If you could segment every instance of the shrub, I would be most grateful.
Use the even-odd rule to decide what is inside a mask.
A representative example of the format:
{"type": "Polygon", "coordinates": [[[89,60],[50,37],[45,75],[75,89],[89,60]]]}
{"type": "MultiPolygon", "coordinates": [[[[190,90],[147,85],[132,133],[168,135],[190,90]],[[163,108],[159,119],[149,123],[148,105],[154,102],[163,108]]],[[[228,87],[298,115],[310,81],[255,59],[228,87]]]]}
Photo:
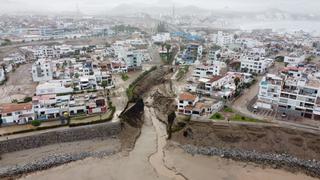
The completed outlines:
{"type": "Polygon", "coordinates": [[[127,81],[129,78],[127,74],[123,73],[122,75],[121,73],[121,77],[123,81],[127,81]]]}
{"type": "Polygon", "coordinates": [[[220,120],[224,118],[223,117],[220,113],[216,113],[212,115],[210,119],[220,120]]]}
{"type": "Polygon", "coordinates": [[[16,99],[14,99],[10,102],[13,103],[18,103],[18,100],[16,99]]]}
{"type": "Polygon", "coordinates": [[[35,120],[31,121],[31,124],[36,127],[40,126],[41,125],[41,121],[39,120],[35,120]]]}
{"type": "Polygon", "coordinates": [[[228,113],[232,113],[233,112],[232,108],[228,107],[225,107],[223,111],[228,113]]]}
{"type": "Polygon", "coordinates": [[[25,102],[23,103],[27,103],[32,101],[32,97],[25,97],[23,101],[25,102]]]}

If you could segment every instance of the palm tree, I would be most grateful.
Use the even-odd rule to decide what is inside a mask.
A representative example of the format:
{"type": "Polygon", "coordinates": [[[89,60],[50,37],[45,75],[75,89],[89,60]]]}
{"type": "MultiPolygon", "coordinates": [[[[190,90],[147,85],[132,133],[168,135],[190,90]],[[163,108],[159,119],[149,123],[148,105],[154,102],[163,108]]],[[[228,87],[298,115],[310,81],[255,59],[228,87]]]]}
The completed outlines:
{"type": "Polygon", "coordinates": [[[169,61],[169,55],[171,54],[169,54],[171,47],[171,45],[170,44],[166,44],[165,46],[167,53],[167,61],[169,61]]]}
{"type": "Polygon", "coordinates": [[[104,97],[106,97],[106,89],[108,86],[108,82],[106,81],[102,81],[101,84],[101,86],[104,90],[104,97]]]}

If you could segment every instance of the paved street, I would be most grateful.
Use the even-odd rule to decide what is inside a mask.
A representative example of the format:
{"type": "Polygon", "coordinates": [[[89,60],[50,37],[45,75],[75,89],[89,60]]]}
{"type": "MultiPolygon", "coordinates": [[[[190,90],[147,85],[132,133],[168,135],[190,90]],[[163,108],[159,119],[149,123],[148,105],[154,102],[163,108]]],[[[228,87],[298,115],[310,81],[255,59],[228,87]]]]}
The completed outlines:
{"type": "MultiPolygon", "coordinates": [[[[262,76],[258,76],[257,79],[256,83],[249,88],[244,91],[243,94],[232,103],[232,108],[236,111],[244,115],[258,119],[265,120],[277,123],[283,125],[292,127],[301,128],[308,130],[319,130],[319,128],[317,124],[311,125],[313,123],[306,123],[296,122],[288,120],[277,119],[274,112],[272,113],[268,112],[256,113],[249,111],[247,107],[251,100],[258,94],[259,90],[259,84],[262,78],[262,76]]],[[[280,69],[284,67],[282,63],[276,63],[274,67],[272,67],[269,71],[270,73],[274,73],[279,72],[280,69]]]]}

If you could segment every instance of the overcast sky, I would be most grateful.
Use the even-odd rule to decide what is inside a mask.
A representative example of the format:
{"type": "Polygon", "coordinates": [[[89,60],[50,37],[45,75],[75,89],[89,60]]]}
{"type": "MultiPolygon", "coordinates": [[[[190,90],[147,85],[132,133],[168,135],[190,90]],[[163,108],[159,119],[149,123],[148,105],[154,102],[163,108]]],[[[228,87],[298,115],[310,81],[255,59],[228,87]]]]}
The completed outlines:
{"type": "Polygon", "coordinates": [[[306,12],[315,13],[319,10],[320,6],[320,0],[0,0],[0,12],[11,12],[34,11],[50,11],[54,12],[67,11],[76,11],[77,5],[81,11],[87,13],[101,12],[109,9],[121,4],[135,4],[139,3],[143,4],[162,5],[169,5],[182,6],[193,5],[208,9],[222,9],[227,8],[233,10],[247,11],[258,10],[262,10],[270,8],[275,8],[287,11],[296,12],[306,12]]]}

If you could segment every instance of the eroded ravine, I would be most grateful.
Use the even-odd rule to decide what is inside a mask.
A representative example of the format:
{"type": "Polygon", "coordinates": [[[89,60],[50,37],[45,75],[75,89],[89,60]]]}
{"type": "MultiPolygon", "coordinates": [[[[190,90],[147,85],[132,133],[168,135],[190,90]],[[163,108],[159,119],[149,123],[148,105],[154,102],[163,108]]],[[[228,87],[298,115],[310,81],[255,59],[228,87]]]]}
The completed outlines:
{"type": "Polygon", "coordinates": [[[167,139],[166,129],[165,125],[160,122],[156,117],[156,115],[153,108],[149,107],[145,107],[145,113],[146,117],[150,119],[156,132],[157,147],[156,152],[152,154],[149,158],[149,161],[152,166],[159,175],[167,177],[171,179],[179,180],[183,180],[187,179],[182,175],[174,170],[173,168],[169,168],[165,163],[165,153],[164,149],[166,145],[166,137],[167,139]]]}

